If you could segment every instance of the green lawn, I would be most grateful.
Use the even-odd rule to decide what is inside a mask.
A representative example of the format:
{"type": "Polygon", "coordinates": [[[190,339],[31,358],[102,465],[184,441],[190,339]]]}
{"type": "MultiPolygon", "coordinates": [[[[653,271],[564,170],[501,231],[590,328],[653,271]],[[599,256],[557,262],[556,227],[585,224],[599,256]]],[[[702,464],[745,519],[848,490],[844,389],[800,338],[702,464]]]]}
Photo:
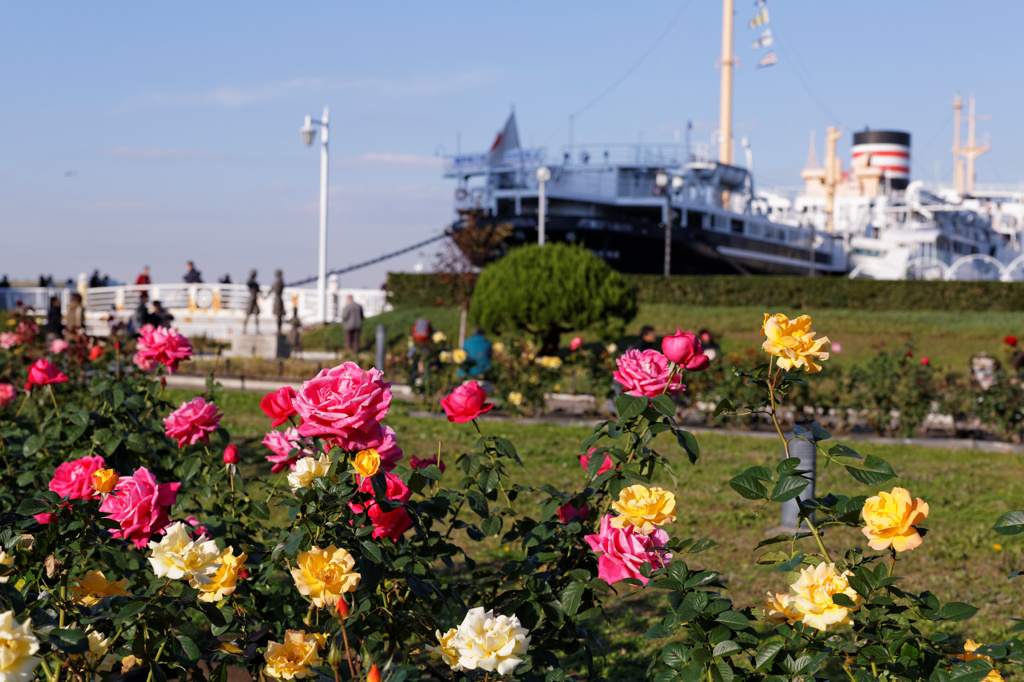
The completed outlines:
{"type": "MultiPolygon", "coordinates": [[[[1024,566],[1024,537],[1001,538],[989,530],[1004,511],[1024,507],[1024,462],[1017,454],[957,452],[911,446],[857,444],[861,454],[876,454],[891,462],[900,477],[898,483],[929,503],[928,533],[921,548],[902,556],[897,571],[908,578],[903,587],[911,591],[931,590],[944,601],[965,601],[981,608],[977,616],[965,624],[956,624],[957,632],[981,641],[1001,641],[1009,635],[1010,619],[1024,614],[1018,603],[1020,584],[1005,577],[1024,566]]],[[[668,529],[673,537],[709,537],[720,544],[688,562],[721,571],[727,579],[732,599],[739,605],[757,604],[767,590],[786,590],[785,575],[755,564],[754,547],[779,520],[777,505],[759,513],[727,485],[728,480],[748,467],[776,462],[781,448],[774,440],[722,434],[700,435],[701,458],[691,466],[675,442],[665,438],[655,444],[672,461],[679,481],[661,480],[662,485],[676,491],[678,521],[668,529]]],[[[577,459],[578,445],[589,433],[587,428],[491,421],[481,419],[483,433],[509,437],[516,445],[526,468],[513,472],[514,482],[531,487],[546,483],[571,491],[586,483],[577,459]]],[[[385,422],[395,428],[406,456],[441,454],[448,463],[477,440],[475,429],[438,419],[409,416],[406,405],[395,404],[385,422]]],[[[647,593],[618,605],[615,635],[610,634],[607,665],[627,671],[644,664],[644,653],[653,644],[642,639],[650,613],[659,609],[658,596],[647,593]]],[[[226,393],[218,400],[225,415],[222,423],[242,445],[247,471],[259,476],[264,449],[259,442],[269,423],[258,409],[259,393],[226,393]]],[[[830,468],[819,473],[818,493],[873,494],[878,490],[861,486],[840,469],[830,468]]],[[[827,533],[826,542],[839,555],[854,546],[867,549],[863,536],[854,528],[827,533]]],[[[481,548],[481,554],[495,559],[518,550],[493,544],[481,548]]],[[[537,495],[525,494],[516,502],[527,515],[536,508],[537,495]]],[[[184,400],[193,395],[187,391],[168,391],[173,400],[184,400]]]]}

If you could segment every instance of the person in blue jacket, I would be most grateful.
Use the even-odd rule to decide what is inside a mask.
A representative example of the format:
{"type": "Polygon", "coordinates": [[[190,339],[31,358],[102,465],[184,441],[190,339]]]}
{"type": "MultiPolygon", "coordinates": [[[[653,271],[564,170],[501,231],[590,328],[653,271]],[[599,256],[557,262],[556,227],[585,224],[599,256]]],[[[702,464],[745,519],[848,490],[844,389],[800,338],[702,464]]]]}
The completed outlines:
{"type": "Polygon", "coordinates": [[[477,327],[474,331],[474,335],[465,340],[462,348],[467,354],[467,358],[463,366],[457,372],[458,378],[473,377],[480,377],[492,369],[492,357],[493,351],[491,342],[486,338],[483,327],[477,327]]]}

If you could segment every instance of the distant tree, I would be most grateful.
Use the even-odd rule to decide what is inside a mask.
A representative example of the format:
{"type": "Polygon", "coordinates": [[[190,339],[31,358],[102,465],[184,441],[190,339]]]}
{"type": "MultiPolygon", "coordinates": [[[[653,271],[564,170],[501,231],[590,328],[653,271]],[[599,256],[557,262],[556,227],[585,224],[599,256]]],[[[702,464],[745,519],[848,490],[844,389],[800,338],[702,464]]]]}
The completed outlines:
{"type": "Polygon", "coordinates": [[[582,246],[553,243],[543,246],[529,245],[513,249],[503,258],[488,267],[479,275],[472,302],[472,311],[476,320],[485,327],[496,332],[520,329],[536,335],[548,353],[557,347],[560,333],[594,328],[606,340],[618,338],[637,313],[636,292],[619,273],[611,269],[606,263],[582,246]]]}
{"type": "Polygon", "coordinates": [[[478,223],[479,212],[465,212],[460,228],[449,231],[448,236],[436,258],[435,269],[442,284],[449,288],[452,298],[460,310],[459,346],[465,338],[466,318],[472,298],[480,267],[489,260],[505,239],[511,234],[512,226],[506,223],[495,225],[483,225],[478,223]]]}

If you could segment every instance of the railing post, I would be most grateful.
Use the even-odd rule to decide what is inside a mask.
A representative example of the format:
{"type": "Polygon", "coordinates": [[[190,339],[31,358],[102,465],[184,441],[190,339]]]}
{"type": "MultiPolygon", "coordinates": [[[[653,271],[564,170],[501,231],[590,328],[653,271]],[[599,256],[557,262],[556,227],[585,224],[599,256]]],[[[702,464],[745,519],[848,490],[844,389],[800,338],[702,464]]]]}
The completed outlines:
{"type": "MultiPolygon", "coordinates": [[[[792,432],[785,435],[789,441],[789,455],[799,460],[798,470],[807,471],[803,476],[810,481],[810,485],[801,492],[799,498],[810,499],[815,496],[816,466],[816,445],[811,441],[800,438],[793,438],[792,432]]],[[[783,502],[781,506],[781,526],[790,529],[797,529],[799,524],[799,504],[796,498],[783,502]]]]}
{"type": "Polygon", "coordinates": [[[384,323],[378,323],[376,327],[376,366],[381,372],[385,371],[386,351],[386,329],[384,323]]]}

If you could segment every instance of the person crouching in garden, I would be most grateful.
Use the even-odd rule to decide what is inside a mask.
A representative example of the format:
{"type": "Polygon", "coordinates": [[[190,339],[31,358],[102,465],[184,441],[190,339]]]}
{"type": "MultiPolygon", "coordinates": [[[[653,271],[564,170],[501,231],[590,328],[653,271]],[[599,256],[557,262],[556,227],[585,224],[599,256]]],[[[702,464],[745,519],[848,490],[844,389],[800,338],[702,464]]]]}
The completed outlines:
{"type": "Polygon", "coordinates": [[[492,369],[492,362],[493,348],[491,343],[486,337],[483,327],[476,327],[473,335],[466,339],[463,345],[463,349],[466,353],[466,359],[455,375],[459,378],[480,378],[492,369]]]}

